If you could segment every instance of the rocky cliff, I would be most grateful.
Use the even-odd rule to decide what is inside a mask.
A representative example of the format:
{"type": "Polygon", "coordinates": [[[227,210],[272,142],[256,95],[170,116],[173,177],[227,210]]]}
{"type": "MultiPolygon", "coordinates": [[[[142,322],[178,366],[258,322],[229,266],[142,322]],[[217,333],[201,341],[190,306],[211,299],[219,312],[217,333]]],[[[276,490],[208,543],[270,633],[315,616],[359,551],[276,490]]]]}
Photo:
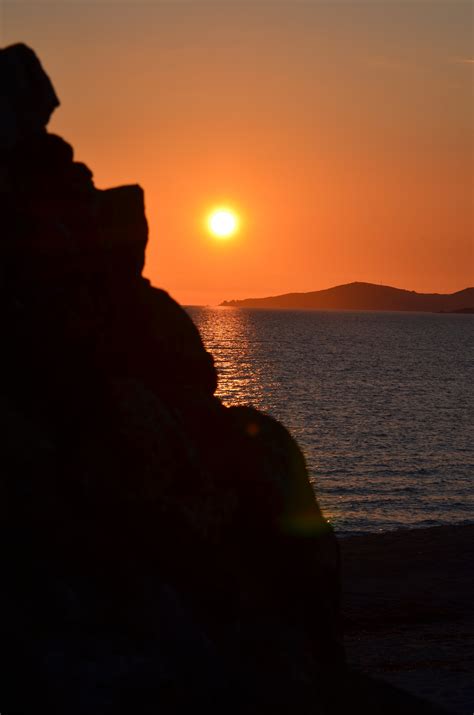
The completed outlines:
{"type": "Polygon", "coordinates": [[[45,128],[59,101],[34,52],[20,44],[0,51],[1,112],[0,145],[2,372],[2,473],[0,482],[2,543],[2,712],[36,712],[40,705],[51,713],[173,712],[194,702],[222,712],[222,702],[239,712],[271,702],[290,703],[310,689],[327,693],[326,683],[343,665],[337,622],[337,556],[335,540],[311,493],[301,452],[281,424],[251,409],[227,409],[213,396],[218,377],[191,318],[169,296],[141,277],[148,234],[142,188],[134,185],[105,190],[95,188],[91,170],[75,158],[71,145],[45,128]]]}
{"type": "Polygon", "coordinates": [[[349,696],[338,619],[339,582],[337,541],[314,500],[300,449],[285,429],[274,420],[250,408],[225,408],[214,395],[218,376],[192,321],[167,293],[150,285],[141,275],[148,235],[142,188],[134,185],[105,190],[96,189],[90,168],[75,159],[71,145],[45,128],[59,102],[51,83],[32,50],[21,44],[0,50],[0,223],[0,310],[3,336],[0,379],[1,458],[0,507],[2,589],[0,593],[0,710],[7,715],[38,713],[80,715],[175,713],[203,707],[209,713],[290,713],[309,704],[314,715],[347,711],[349,696]]]}

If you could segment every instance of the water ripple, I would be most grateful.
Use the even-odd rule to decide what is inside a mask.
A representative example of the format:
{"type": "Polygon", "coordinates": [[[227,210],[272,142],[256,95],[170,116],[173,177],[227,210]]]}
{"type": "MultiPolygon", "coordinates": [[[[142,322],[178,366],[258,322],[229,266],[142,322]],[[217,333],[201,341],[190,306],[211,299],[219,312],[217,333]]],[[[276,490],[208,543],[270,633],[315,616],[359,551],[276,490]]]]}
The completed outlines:
{"type": "Polygon", "coordinates": [[[214,354],[219,374],[218,394],[226,404],[251,404],[281,420],[298,440],[305,454],[314,488],[327,516],[340,532],[358,533],[421,526],[472,521],[472,477],[474,470],[474,452],[472,442],[472,417],[474,413],[472,348],[474,344],[474,321],[470,316],[454,315],[297,311],[275,311],[217,308],[192,308],[188,309],[199,329],[207,348],[214,354]]]}

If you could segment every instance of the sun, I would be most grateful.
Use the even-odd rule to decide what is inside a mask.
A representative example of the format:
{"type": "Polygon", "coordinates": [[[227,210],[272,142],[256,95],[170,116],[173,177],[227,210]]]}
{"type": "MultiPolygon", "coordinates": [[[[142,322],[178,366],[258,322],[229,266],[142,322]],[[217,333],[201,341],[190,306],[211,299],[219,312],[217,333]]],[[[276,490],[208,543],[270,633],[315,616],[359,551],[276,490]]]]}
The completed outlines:
{"type": "Polygon", "coordinates": [[[232,209],[222,207],[214,209],[209,215],[207,221],[208,229],[213,236],[220,239],[226,239],[231,237],[238,231],[239,225],[239,217],[232,209]]]}

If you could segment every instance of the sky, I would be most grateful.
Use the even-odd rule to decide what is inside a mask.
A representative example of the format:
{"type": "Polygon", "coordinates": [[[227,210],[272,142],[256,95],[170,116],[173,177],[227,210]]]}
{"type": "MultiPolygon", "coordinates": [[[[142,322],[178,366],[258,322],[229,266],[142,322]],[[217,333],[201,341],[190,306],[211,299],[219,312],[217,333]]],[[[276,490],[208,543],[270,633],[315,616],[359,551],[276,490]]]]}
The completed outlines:
{"type": "Polygon", "coordinates": [[[0,45],[23,41],[35,49],[53,82],[61,102],[48,127],[74,145],[76,159],[90,165],[97,188],[137,182],[144,187],[150,232],[145,275],[184,304],[216,304],[223,300],[321,289],[353,281],[366,281],[426,292],[452,292],[474,284],[473,3],[459,0],[284,1],[222,0],[115,1],[111,0],[0,1],[0,45]],[[240,216],[240,229],[235,238],[219,242],[206,231],[205,217],[214,206],[231,205],[240,216]]]}

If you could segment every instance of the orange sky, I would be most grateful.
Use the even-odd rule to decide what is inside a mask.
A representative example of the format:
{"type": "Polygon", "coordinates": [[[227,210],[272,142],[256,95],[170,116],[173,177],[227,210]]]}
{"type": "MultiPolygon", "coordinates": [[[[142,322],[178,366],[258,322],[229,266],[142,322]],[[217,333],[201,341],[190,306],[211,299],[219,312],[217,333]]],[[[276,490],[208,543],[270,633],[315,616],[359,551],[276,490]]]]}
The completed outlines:
{"type": "Polygon", "coordinates": [[[91,165],[98,188],[137,182],[144,186],[151,233],[145,274],[183,303],[213,304],[225,299],[314,290],[359,279],[422,291],[451,292],[474,284],[473,144],[473,7],[470,2],[418,0],[363,2],[320,1],[182,0],[131,2],[64,0],[53,2],[1,2],[1,45],[24,40],[37,51],[63,102],[49,127],[74,144],[77,159],[91,165]],[[205,215],[215,204],[229,203],[242,214],[242,228],[236,239],[218,243],[203,230],[205,215]]]}

